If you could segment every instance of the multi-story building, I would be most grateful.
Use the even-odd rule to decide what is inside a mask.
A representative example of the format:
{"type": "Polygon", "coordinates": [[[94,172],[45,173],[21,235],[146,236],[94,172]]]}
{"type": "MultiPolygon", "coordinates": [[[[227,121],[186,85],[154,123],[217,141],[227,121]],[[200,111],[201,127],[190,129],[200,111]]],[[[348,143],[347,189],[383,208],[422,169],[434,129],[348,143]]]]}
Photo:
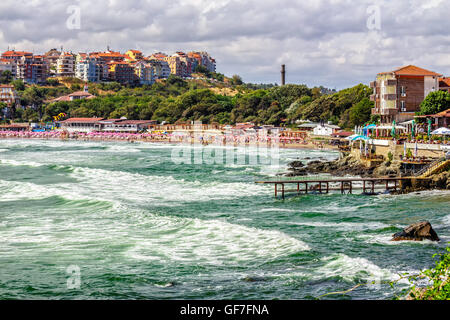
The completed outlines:
{"type": "Polygon", "coordinates": [[[68,52],[62,52],[60,56],[57,61],[56,69],[56,73],[58,76],[65,77],[73,77],[75,74],[75,58],[73,54],[68,52]]]}
{"type": "Polygon", "coordinates": [[[14,62],[6,59],[0,58],[0,76],[4,71],[8,71],[11,72],[11,75],[14,75],[15,73],[16,66],[14,62]],[[14,68],[14,72],[13,70],[14,68]]]}
{"type": "Polygon", "coordinates": [[[14,78],[17,78],[17,67],[19,63],[19,60],[26,61],[30,61],[33,57],[33,53],[29,52],[10,50],[8,50],[2,54],[2,59],[7,60],[11,62],[13,66],[12,72],[14,78]]]}
{"type": "Polygon", "coordinates": [[[28,83],[32,83],[36,84],[37,83],[42,84],[40,83],[45,83],[48,77],[49,71],[48,65],[46,61],[44,56],[40,55],[35,55],[33,58],[31,77],[31,79],[30,80],[26,79],[28,83]]]}
{"type": "Polygon", "coordinates": [[[48,76],[48,67],[46,61],[44,60],[44,56],[38,55],[34,56],[30,55],[23,55],[17,60],[15,78],[23,80],[25,83],[36,84],[45,83],[48,76]]]}
{"type": "Polygon", "coordinates": [[[17,104],[18,100],[18,96],[13,85],[10,85],[0,84],[0,102],[5,103],[7,107],[0,109],[0,113],[3,117],[7,117],[7,118],[11,117],[12,113],[12,107],[13,107],[17,104]]]}
{"type": "Polygon", "coordinates": [[[49,70],[49,74],[54,75],[56,74],[57,66],[57,62],[60,56],[61,56],[61,52],[54,48],[45,53],[44,55],[44,59],[46,62],[48,66],[49,70]]]}
{"type": "Polygon", "coordinates": [[[87,82],[98,82],[101,77],[101,72],[99,64],[96,57],[91,57],[84,53],[79,53],[76,58],[75,77],[87,82]]]}
{"type": "Polygon", "coordinates": [[[215,72],[216,70],[216,61],[206,52],[188,52],[187,56],[196,60],[198,65],[204,66],[207,70],[211,72],[215,72]]]}
{"type": "Polygon", "coordinates": [[[156,80],[157,79],[166,79],[170,76],[171,72],[171,69],[168,63],[165,59],[168,56],[162,53],[156,53],[147,58],[147,61],[152,65],[156,80]]]}
{"type": "Polygon", "coordinates": [[[146,84],[147,85],[153,84],[155,80],[153,69],[153,67],[149,64],[143,61],[140,61],[136,63],[135,62],[134,67],[135,75],[138,82],[142,85],[146,84]]]}
{"type": "Polygon", "coordinates": [[[370,86],[374,91],[370,99],[376,103],[372,110],[372,114],[380,115],[382,123],[392,123],[394,120],[398,122],[407,121],[413,119],[416,112],[420,110],[420,104],[430,92],[439,90],[439,80],[440,74],[411,65],[387,72],[377,74],[376,81],[370,82],[370,86]]]}
{"type": "Polygon", "coordinates": [[[108,64],[109,80],[118,82],[122,84],[131,84],[135,82],[135,75],[134,68],[129,64],[125,62],[110,62],[108,64]]]}
{"type": "Polygon", "coordinates": [[[171,74],[176,75],[174,76],[184,77],[186,73],[186,66],[184,62],[177,56],[168,56],[170,57],[165,57],[164,59],[168,64],[170,68],[171,72],[171,74]]]}
{"type": "Polygon", "coordinates": [[[178,51],[172,56],[176,56],[180,58],[180,59],[184,64],[185,70],[184,77],[190,77],[195,68],[198,63],[196,59],[192,57],[190,57],[186,54],[184,52],[178,51]]]}
{"type": "Polygon", "coordinates": [[[127,60],[132,61],[139,61],[143,59],[144,59],[144,57],[141,51],[137,50],[129,50],[124,54],[129,57],[127,60]]]}

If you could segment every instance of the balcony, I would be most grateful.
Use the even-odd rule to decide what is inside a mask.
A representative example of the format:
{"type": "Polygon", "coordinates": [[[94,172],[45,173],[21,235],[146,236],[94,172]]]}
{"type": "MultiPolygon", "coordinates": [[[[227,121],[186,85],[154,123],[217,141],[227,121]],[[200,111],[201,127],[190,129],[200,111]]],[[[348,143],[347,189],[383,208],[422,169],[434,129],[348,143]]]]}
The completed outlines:
{"type": "Polygon", "coordinates": [[[369,84],[370,88],[374,89],[375,87],[376,89],[376,81],[374,81],[370,82],[370,86],[369,84]]]}
{"type": "Polygon", "coordinates": [[[371,101],[375,102],[379,97],[379,95],[377,94],[374,94],[370,95],[370,101],[371,101]]]}
{"type": "Polygon", "coordinates": [[[391,79],[387,80],[386,79],[385,85],[388,86],[396,86],[397,84],[397,80],[391,79]]]}
{"type": "Polygon", "coordinates": [[[380,115],[396,115],[398,112],[399,111],[395,108],[381,108],[380,111],[380,115]]]}
{"type": "Polygon", "coordinates": [[[383,99],[389,101],[393,101],[397,100],[397,95],[395,94],[384,94],[383,97],[383,99]]]}

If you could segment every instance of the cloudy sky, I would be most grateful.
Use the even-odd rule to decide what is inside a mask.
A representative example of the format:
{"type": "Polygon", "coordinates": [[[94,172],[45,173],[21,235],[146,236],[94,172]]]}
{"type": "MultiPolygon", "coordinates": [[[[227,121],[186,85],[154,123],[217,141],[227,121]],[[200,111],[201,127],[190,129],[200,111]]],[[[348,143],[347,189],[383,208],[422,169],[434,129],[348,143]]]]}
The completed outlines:
{"type": "Polygon", "coordinates": [[[227,75],[240,74],[246,82],[280,83],[280,64],[287,64],[287,83],[304,83],[310,86],[319,85],[340,89],[373,80],[376,73],[390,70],[408,64],[414,64],[450,76],[450,0],[271,0],[99,0],[95,1],[73,0],[0,0],[0,50],[12,48],[42,53],[49,49],[63,46],[65,50],[84,51],[105,50],[108,44],[114,50],[138,49],[149,55],[157,50],[171,54],[176,50],[207,50],[217,61],[217,71],[227,75]]]}

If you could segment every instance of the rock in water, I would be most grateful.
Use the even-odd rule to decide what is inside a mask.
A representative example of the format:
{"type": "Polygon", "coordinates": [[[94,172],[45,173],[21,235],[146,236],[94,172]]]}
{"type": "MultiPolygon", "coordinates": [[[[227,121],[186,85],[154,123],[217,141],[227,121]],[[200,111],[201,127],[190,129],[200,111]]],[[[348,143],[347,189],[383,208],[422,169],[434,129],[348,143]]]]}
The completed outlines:
{"type": "Polygon", "coordinates": [[[401,241],[406,240],[421,241],[427,239],[433,241],[440,241],[440,240],[437,234],[433,229],[429,221],[422,221],[424,222],[419,222],[411,225],[406,228],[402,231],[394,234],[392,241],[401,241]]]}

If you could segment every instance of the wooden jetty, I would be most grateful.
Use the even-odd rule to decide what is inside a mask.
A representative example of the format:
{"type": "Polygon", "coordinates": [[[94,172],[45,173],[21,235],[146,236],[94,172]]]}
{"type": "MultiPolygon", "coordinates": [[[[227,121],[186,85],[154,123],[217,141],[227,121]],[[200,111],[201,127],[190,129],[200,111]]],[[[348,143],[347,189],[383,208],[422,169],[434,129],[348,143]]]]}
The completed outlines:
{"type": "Polygon", "coordinates": [[[385,191],[396,191],[403,188],[406,185],[410,185],[412,179],[418,180],[418,177],[380,177],[378,178],[353,178],[331,179],[290,180],[278,181],[260,181],[254,182],[260,184],[273,184],[274,186],[275,197],[281,194],[282,199],[285,199],[285,193],[290,192],[298,195],[311,193],[312,194],[326,194],[333,190],[337,190],[341,192],[341,194],[352,194],[355,189],[362,189],[362,194],[375,194],[376,187],[383,187],[385,191]],[[296,189],[286,189],[284,185],[292,185],[296,185],[296,189]],[[355,185],[355,183],[359,183],[359,185],[355,185]]]}

